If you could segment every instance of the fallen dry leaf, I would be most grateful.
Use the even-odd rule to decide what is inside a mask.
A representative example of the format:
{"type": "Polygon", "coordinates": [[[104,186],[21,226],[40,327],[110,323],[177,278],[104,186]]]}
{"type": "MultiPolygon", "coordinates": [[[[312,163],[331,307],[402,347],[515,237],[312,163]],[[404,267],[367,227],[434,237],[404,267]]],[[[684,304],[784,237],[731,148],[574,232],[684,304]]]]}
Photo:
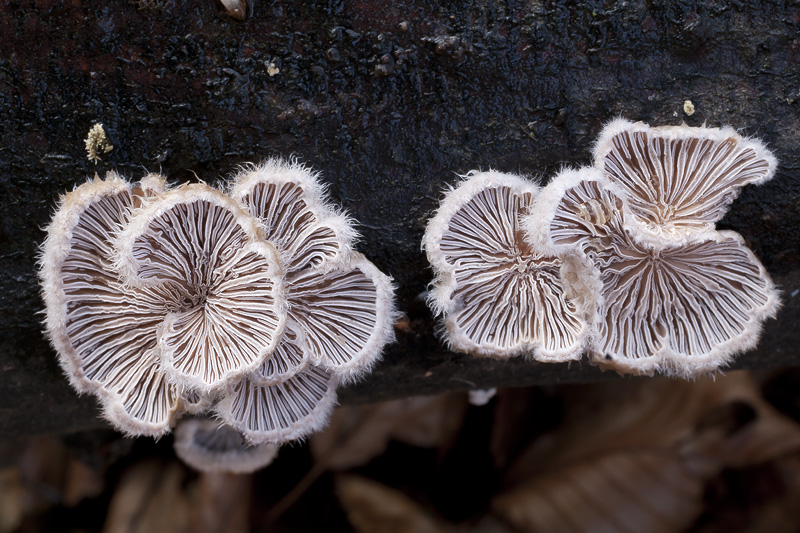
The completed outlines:
{"type": "Polygon", "coordinates": [[[135,464],[126,471],[120,480],[112,497],[103,531],[107,533],[150,533],[155,531],[186,532],[191,531],[190,524],[191,503],[182,489],[185,474],[185,470],[176,463],[164,464],[156,459],[135,464]]]}
{"type": "Polygon", "coordinates": [[[340,502],[353,528],[359,533],[444,533],[452,530],[427,512],[419,505],[397,490],[372,480],[350,475],[339,475],[336,480],[336,492],[340,502]]]}
{"type": "Polygon", "coordinates": [[[507,477],[508,490],[493,499],[492,507],[497,514],[519,529],[526,531],[681,531],[698,517],[703,507],[702,494],[707,481],[726,467],[740,467],[773,459],[800,449],[800,427],[779,413],[761,398],[758,388],[746,372],[735,372],[728,376],[688,383],[674,380],[632,380],[588,386],[588,394],[570,398],[579,406],[558,430],[534,442],[515,464],[507,477]]]}
{"type": "Polygon", "coordinates": [[[577,394],[570,395],[570,410],[559,429],[538,439],[513,463],[506,480],[509,486],[532,475],[624,449],[669,448],[690,443],[698,438],[698,425],[716,413],[724,413],[736,406],[751,411],[753,419],[733,431],[714,453],[725,453],[725,463],[732,466],[751,464],[772,458],[800,447],[800,426],[779,413],[761,397],[758,387],[746,371],[734,371],[725,376],[702,378],[692,382],[664,378],[648,379],[629,379],[572,388],[577,394]]]}
{"type": "Polygon", "coordinates": [[[63,504],[68,507],[73,507],[78,504],[84,499],[97,497],[103,492],[105,485],[104,472],[101,472],[75,459],[70,458],[67,464],[63,492],[63,504]]]}
{"type": "Polygon", "coordinates": [[[457,393],[426,397],[416,397],[368,405],[338,407],[328,427],[322,432],[312,436],[310,440],[312,453],[317,461],[323,461],[328,468],[335,470],[344,470],[365,464],[385,450],[390,440],[396,440],[414,446],[426,448],[443,446],[451,440],[460,427],[467,405],[466,394],[457,393]]]}
{"type": "Polygon", "coordinates": [[[18,467],[8,467],[0,470],[0,533],[9,533],[16,530],[20,526],[23,517],[22,512],[22,498],[23,490],[20,473],[18,467]]]}
{"type": "Polygon", "coordinates": [[[670,533],[681,531],[693,522],[702,510],[702,493],[708,470],[694,468],[687,459],[669,450],[645,450],[609,454],[592,461],[583,462],[537,478],[495,498],[492,504],[493,510],[520,531],[563,533],[626,532],[670,533]]]}
{"type": "Polygon", "coordinates": [[[252,476],[222,473],[206,473],[199,476],[190,521],[190,530],[195,533],[232,533],[249,531],[249,514],[252,476]]]}

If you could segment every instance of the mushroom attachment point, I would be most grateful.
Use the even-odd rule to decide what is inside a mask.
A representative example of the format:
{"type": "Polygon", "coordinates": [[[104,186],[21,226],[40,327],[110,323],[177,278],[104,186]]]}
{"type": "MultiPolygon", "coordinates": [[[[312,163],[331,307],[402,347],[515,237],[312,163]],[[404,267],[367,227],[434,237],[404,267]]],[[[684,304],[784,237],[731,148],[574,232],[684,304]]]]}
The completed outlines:
{"type": "Polygon", "coordinates": [[[543,191],[524,223],[529,241],[535,247],[568,253],[570,248],[589,260],[594,267],[594,272],[576,282],[584,289],[597,286],[590,350],[593,361],[601,366],[615,369],[623,373],[652,374],[656,371],[686,377],[711,372],[728,363],[734,354],[755,346],[765,318],[775,316],[779,303],[777,292],[764,268],[735,232],[711,230],[683,238],[680,243],[667,239],[661,241],[636,234],[639,225],[629,223],[628,195],[596,169],[562,172],[543,191]]]}
{"type": "Polygon", "coordinates": [[[278,453],[278,446],[267,444],[252,446],[247,444],[241,434],[234,429],[215,420],[198,418],[180,420],[175,431],[174,447],[176,455],[188,465],[200,472],[245,474],[254,472],[271,464],[278,453]]]}
{"type": "Polygon", "coordinates": [[[565,259],[556,254],[540,254],[524,239],[519,218],[527,212],[538,192],[538,187],[517,176],[490,171],[472,173],[446,196],[436,214],[428,224],[422,244],[436,275],[427,301],[435,313],[444,315],[443,334],[450,347],[455,350],[481,356],[502,357],[527,354],[540,361],[562,361],[580,358],[587,327],[579,298],[568,290],[562,279],[562,271],[576,270],[572,258],[565,259]]]}
{"type": "Polygon", "coordinates": [[[694,236],[714,231],[714,224],[722,218],[741,187],[751,183],[758,184],[770,179],[775,173],[777,161],[759,140],[743,138],[731,128],[708,128],[680,126],[651,127],[643,123],[618,119],[608,124],[601,134],[594,151],[595,167],[601,170],[609,181],[621,189],[627,201],[631,222],[637,224],[643,236],[680,243],[694,236]]]}

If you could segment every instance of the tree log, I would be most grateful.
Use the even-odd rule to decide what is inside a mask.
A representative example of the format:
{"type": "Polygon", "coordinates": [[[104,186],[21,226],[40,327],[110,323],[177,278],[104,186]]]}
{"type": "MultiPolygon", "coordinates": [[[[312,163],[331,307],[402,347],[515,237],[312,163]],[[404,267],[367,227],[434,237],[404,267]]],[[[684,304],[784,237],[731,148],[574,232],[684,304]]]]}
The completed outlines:
{"type": "Polygon", "coordinates": [[[11,0],[0,11],[0,191],[0,328],[0,437],[72,432],[101,425],[93,398],[78,398],[63,376],[42,331],[36,267],[38,247],[58,196],[93,175],[114,169],[135,180],[147,171],[161,171],[174,182],[202,180],[217,185],[244,163],[290,155],[322,172],[332,197],[360,222],[360,251],[396,280],[399,307],[408,317],[398,327],[397,338],[372,376],[340,391],[344,402],[363,402],[456,389],[612,379],[587,363],[549,365],[522,360],[496,361],[449,353],[436,338],[434,319],[421,300],[432,273],[420,248],[421,235],[446,186],[471,169],[496,169],[538,177],[543,184],[562,167],[589,164],[592,144],[606,121],[619,116],[652,124],[729,125],[765,141],[781,162],[775,179],[760,187],[746,187],[719,226],[741,233],[783,290],[784,306],[777,320],[768,321],[758,349],[739,357],[734,367],[780,367],[800,364],[800,13],[788,3],[736,2],[548,2],[480,0],[464,4],[432,1],[366,2],[278,0],[258,2],[244,23],[230,18],[211,0],[142,0],[137,3],[93,1],[11,0]],[[87,158],[83,142],[91,126],[102,122],[114,148],[96,164],[87,158]],[[694,103],[694,114],[683,111],[686,99],[694,103]]]}

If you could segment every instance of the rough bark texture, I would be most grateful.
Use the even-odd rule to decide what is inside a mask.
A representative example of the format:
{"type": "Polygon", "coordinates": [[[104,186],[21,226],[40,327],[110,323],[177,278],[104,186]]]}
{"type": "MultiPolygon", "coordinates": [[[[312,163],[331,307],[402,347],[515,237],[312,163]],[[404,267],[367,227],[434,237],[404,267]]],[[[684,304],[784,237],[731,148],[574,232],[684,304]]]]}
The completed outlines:
{"type": "Polygon", "coordinates": [[[731,125],[766,142],[781,161],[777,177],[763,187],[747,187],[720,226],[741,232],[784,291],[785,305],[777,321],[770,321],[757,351],[739,357],[736,367],[797,365],[800,359],[800,101],[800,11],[786,2],[493,2],[260,1],[243,24],[225,17],[211,0],[104,2],[97,0],[22,0],[5,3],[0,12],[0,211],[0,325],[0,436],[75,431],[100,425],[93,398],[78,398],[61,375],[53,353],[41,333],[36,265],[37,248],[57,197],[91,175],[115,169],[132,178],[158,169],[177,183],[200,179],[214,184],[241,165],[275,155],[293,156],[323,172],[331,193],[361,224],[361,251],[397,281],[399,305],[409,318],[371,379],[342,391],[343,402],[367,401],[454,389],[598,379],[602,374],[587,364],[557,365],[479,360],[446,352],[434,335],[435,324],[421,297],[431,276],[419,244],[424,225],[447,183],[475,168],[518,172],[547,179],[563,166],[588,164],[591,144],[605,122],[618,115],[655,124],[731,125]],[[83,141],[95,122],[102,122],[115,148],[96,165],[87,159],[83,141]],[[687,98],[697,109],[690,117],[682,109],[687,98]]]}

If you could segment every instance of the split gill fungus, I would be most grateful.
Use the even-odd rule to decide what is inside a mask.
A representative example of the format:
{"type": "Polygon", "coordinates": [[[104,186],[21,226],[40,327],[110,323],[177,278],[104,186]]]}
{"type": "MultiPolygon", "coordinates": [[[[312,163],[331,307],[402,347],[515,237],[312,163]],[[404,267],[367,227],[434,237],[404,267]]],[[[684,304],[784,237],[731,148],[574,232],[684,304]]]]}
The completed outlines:
{"type": "Polygon", "coordinates": [[[591,332],[587,338],[587,350],[593,363],[625,373],[652,375],[657,372],[686,378],[715,371],[730,362],[735,354],[755,347],[765,318],[774,317],[780,304],[778,293],[764,267],[736,232],[716,230],[716,225],[743,185],[768,181],[775,172],[776,160],[761,143],[741,137],[730,128],[652,127],[617,119],[605,127],[595,148],[595,167],[562,172],[545,188],[523,223],[529,243],[537,250],[574,255],[592,265],[588,275],[570,281],[578,292],[594,292],[590,314],[591,332]]]}
{"type": "Polygon", "coordinates": [[[357,236],[351,219],[330,204],[318,175],[298,163],[270,160],[261,165],[247,167],[235,177],[226,193],[201,183],[169,188],[161,177],[152,174],[133,185],[111,172],[105,179],[94,178],[63,197],[47,231],[39,271],[46,308],[46,331],[75,390],[96,395],[110,424],[128,435],[160,436],[169,432],[181,415],[216,416],[233,432],[252,446],[277,445],[303,437],[323,427],[336,401],[336,385],[358,379],[368,373],[393,335],[394,310],[392,281],[352,247],[357,236]]]}
{"type": "Polygon", "coordinates": [[[603,130],[594,151],[595,166],[561,172],[543,189],[518,176],[491,172],[474,172],[448,192],[426,230],[422,243],[435,274],[427,300],[434,313],[443,316],[442,337],[453,350],[482,356],[499,357],[522,355],[549,362],[579,359],[585,350],[594,364],[624,373],[651,375],[658,372],[687,378],[715,371],[730,362],[736,353],[755,347],[765,319],[776,316],[780,297],[764,267],[736,232],[715,229],[743,185],[763,183],[774,175],[777,161],[759,141],[744,138],[730,128],[653,127],[616,119],[603,130]]]}

